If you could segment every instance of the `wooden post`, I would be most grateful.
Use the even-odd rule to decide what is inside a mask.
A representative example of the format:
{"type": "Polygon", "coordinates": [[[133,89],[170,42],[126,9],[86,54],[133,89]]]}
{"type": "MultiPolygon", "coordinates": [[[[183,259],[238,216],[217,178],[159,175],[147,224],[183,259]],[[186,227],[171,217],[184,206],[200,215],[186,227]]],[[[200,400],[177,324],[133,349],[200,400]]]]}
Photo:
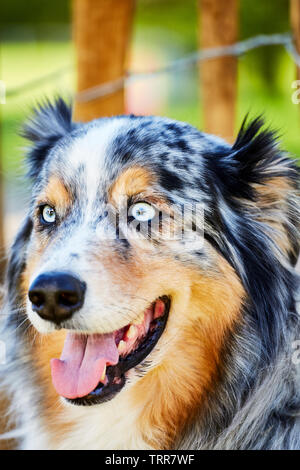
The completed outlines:
{"type": "MultiPolygon", "coordinates": [[[[204,119],[204,131],[221,136],[229,141],[233,141],[237,90],[237,59],[234,57],[220,57],[222,58],[213,59],[202,62],[200,68],[200,79],[202,88],[204,119]]],[[[199,0],[199,17],[201,22],[199,42],[201,48],[209,48],[230,45],[236,42],[238,38],[238,0],[199,0]]]]}
{"type": "MultiPolygon", "coordinates": [[[[131,33],[134,10],[134,0],[73,0],[73,14],[74,36],[77,58],[77,91],[80,92],[111,81],[119,81],[125,75],[127,54],[131,33]]],[[[118,90],[106,96],[85,101],[79,99],[75,101],[74,119],[82,121],[87,121],[102,116],[109,116],[124,113],[124,88],[121,84],[118,90]]]]}
{"type": "MultiPolygon", "coordinates": [[[[290,21],[294,39],[294,44],[299,55],[300,53],[300,0],[290,0],[290,21]]],[[[300,67],[297,67],[297,79],[300,80],[300,67]]]]}

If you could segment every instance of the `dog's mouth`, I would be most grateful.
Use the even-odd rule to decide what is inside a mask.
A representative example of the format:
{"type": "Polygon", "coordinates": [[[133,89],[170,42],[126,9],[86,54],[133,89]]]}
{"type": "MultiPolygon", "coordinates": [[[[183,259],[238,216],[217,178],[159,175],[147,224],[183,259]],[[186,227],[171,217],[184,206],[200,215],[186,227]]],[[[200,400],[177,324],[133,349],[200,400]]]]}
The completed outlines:
{"type": "Polygon", "coordinates": [[[170,308],[170,298],[164,295],[154,302],[132,323],[120,329],[108,334],[100,334],[86,335],[69,332],[67,336],[62,354],[60,359],[52,359],[51,363],[52,379],[54,386],[59,394],[73,404],[80,405],[95,405],[112,399],[124,386],[126,382],[126,372],[142,363],[154,348],[165,329],[170,308]]]}

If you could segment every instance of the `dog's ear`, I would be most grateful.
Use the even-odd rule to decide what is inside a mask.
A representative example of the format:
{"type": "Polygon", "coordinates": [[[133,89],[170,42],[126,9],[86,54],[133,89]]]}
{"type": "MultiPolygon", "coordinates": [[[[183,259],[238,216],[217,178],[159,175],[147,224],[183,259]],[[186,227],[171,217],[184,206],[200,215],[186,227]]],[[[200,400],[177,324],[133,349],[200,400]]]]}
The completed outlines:
{"type": "Polygon", "coordinates": [[[231,193],[239,197],[243,197],[251,199],[255,199],[260,193],[264,194],[270,190],[270,195],[274,191],[274,197],[281,198],[284,194],[284,189],[289,190],[296,190],[299,179],[299,174],[295,164],[286,152],[283,152],[279,147],[277,136],[275,132],[271,130],[263,130],[264,122],[261,117],[256,118],[247,125],[247,116],[244,120],[236,140],[231,149],[230,155],[237,178],[230,189],[231,193]],[[283,193],[279,192],[283,189],[283,193]]]}
{"type": "Polygon", "coordinates": [[[228,207],[235,210],[235,214],[242,214],[249,219],[256,220],[268,233],[284,253],[288,255],[290,261],[294,264],[299,253],[300,204],[299,181],[299,170],[289,155],[280,149],[275,132],[268,130],[262,130],[264,123],[260,116],[247,125],[245,118],[236,140],[232,147],[221,153],[216,160],[214,171],[218,181],[218,185],[221,189],[220,193],[228,207]]]}
{"type": "Polygon", "coordinates": [[[40,104],[34,109],[32,117],[26,122],[21,133],[24,138],[31,142],[27,155],[28,173],[31,178],[35,179],[39,173],[47,156],[49,151],[58,140],[70,132],[76,126],[72,122],[72,115],[71,106],[66,104],[63,99],[57,98],[53,103],[46,101],[40,104]]]}
{"type": "Polygon", "coordinates": [[[256,118],[247,127],[245,119],[232,149],[232,157],[236,165],[238,180],[233,192],[243,201],[246,206],[252,203],[257,215],[257,220],[269,227],[269,233],[283,252],[287,254],[293,265],[297,261],[299,254],[300,202],[299,169],[289,155],[280,149],[276,135],[273,131],[261,129],[264,123],[261,118],[256,118]]]}

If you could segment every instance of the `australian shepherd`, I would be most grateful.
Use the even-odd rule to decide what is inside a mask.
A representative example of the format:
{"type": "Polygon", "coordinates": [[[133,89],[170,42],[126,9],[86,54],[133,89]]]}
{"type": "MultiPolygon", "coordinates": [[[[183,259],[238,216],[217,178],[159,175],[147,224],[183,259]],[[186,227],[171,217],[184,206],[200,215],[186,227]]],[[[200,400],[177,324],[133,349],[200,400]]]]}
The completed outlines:
{"type": "Polygon", "coordinates": [[[1,367],[1,444],[22,449],[300,449],[300,332],[296,301],[298,282],[295,266],[299,250],[299,173],[293,160],[280,149],[275,134],[264,128],[261,117],[243,124],[232,147],[222,139],[201,132],[187,124],[164,118],[127,115],[95,120],[89,123],[72,123],[71,110],[62,99],[40,105],[24,128],[24,135],[28,139],[27,160],[32,188],[30,207],[12,247],[6,275],[0,338],[6,349],[6,359],[1,367]]]}

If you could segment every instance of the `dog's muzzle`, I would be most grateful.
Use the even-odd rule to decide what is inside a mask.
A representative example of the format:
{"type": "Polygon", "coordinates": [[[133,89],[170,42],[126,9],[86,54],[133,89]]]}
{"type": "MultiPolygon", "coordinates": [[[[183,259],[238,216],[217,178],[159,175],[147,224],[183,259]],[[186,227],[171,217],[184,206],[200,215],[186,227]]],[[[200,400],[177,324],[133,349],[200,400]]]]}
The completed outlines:
{"type": "Polygon", "coordinates": [[[30,287],[28,294],[32,305],[32,310],[38,314],[41,318],[58,324],[70,318],[77,311],[82,307],[84,300],[86,284],[68,273],[56,272],[49,272],[40,275],[35,279],[30,287]]]}

